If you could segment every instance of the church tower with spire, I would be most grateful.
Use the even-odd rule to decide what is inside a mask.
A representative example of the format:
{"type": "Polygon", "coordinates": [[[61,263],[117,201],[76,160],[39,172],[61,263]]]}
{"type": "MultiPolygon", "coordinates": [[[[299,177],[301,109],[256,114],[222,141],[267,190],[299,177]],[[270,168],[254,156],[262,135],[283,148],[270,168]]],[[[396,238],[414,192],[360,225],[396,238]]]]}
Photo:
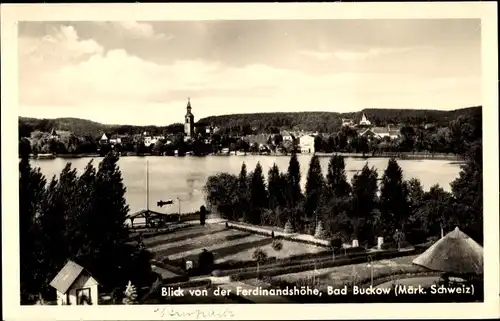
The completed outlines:
{"type": "Polygon", "coordinates": [[[184,129],[184,130],[186,137],[190,137],[194,136],[194,116],[191,111],[191,107],[190,98],[188,98],[187,108],[187,112],[185,116],[184,129]]]}

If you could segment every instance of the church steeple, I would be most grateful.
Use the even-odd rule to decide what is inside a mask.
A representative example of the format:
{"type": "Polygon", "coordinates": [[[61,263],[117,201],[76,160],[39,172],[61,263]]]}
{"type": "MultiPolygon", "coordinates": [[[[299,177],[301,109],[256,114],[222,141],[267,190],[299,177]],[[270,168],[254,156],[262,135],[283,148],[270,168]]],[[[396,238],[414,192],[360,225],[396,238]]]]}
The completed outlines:
{"type": "Polygon", "coordinates": [[[188,101],[186,109],[187,109],[187,112],[185,117],[184,128],[185,135],[188,137],[192,137],[194,134],[194,116],[191,111],[192,108],[191,107],[190,98],[188,98],[188,101]]]}

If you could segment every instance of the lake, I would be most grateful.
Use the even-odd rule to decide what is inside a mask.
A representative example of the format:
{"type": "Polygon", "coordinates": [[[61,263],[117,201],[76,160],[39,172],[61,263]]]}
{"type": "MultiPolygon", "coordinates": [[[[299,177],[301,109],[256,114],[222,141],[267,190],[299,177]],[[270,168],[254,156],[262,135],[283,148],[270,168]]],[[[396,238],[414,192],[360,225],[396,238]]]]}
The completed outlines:
{"type": "MultiPolygon", "coordinates": [[[[204,202],[203,186],[209,176],[219,172],[239,173],[242,163],[246,163],[248,172],[252,171],[258,161],[262,165],[265,177],[270,167],[276,162],[282,172],[287,171],[290,156],[261,156],[218,156],[196,157],[135,157],[129,156],[120,158],[119,165],[127,191],[126,198],[132,213],[146,208],[146,175],[147,161],[149,161],[149,188],[150,192],[149,201],[150,209],[171,213],[179,211],[178,201],[164,209],[157,207],[156,202],[160,200],[180,199],[180,211],[183,213],[197,211],[204,202]]],[[[425,189],[429,189],[433,184],[438,184],[446,190],[450,190],[450,183],[458,176],[460,169],[459,165],[450,161],[442,160],[398,160],[406,180],[415,177],[420,180],[425,189]]],[[[31,160],[32,165],[39,167],[48,179],[59,174],[67,162],[72,163],[72,167],[77,169],[80,174],[92,158],[84,158],[68,159],[59,158],[43,160],[31,160]]],[[[357,171],[361,169],[367,161],[370,166],[376,167],[380,178],[388,163],[388,158],[345,158],[346,170],[349,181],[357,171]]],[[[298,155],[302,174],[302,184],[304,188],[311,155],[298,155]]],[[[326,173],[329,157],[320,157],[320,162],[324,173],[326,173]]],[[[95,157],[94,162],[95,167],[103,159],[95,157]]]]}

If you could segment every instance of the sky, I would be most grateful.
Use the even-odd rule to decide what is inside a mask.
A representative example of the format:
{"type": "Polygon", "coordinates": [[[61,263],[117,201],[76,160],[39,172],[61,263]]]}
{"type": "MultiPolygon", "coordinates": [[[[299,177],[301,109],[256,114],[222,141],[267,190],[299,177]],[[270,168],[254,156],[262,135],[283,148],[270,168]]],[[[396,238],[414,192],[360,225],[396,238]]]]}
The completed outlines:
{"type": "Polygon", "coordinates": [[[82,22],[21,22],[18,27],[19,71],[19,116],[43,118],[77,117],[109,124],[164,125],[183,121],[189,96],[196,120],[208,116],[235,113],[317,111],[352,112],[368,108],[398,108],[451,110],[481,104],[481,28],[479,19],[358,20],[339,19],[331,20],[166,21],[82,22]]]}

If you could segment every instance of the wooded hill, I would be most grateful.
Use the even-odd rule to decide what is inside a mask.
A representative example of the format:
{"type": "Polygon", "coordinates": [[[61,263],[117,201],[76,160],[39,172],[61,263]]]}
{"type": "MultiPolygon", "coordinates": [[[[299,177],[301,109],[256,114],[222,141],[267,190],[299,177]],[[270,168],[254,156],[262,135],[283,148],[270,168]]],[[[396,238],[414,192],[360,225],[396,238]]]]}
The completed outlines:
{"type": "MultiPolygon", "coordinates": [[[[246,129],[259,133],[266,132],[273,132],[281,129],[294,130],[316,131],[324,133],[336,132],[341,125],[342,118],[352,118],[356,123],[360,120],[362,113],[365,113],[368,119],[377,126],[384,126],[388,124],[397,124],[420,125],[424,123],[433,123],[439,126],[445,126],[452,120],[460,116],[470,117],[481,112],[481,106],[477,106],[450,111],[432,110],[390,109],[365,109],[359,112],[346,113],[328,112],[283,112],[236,114],[205,117],[196,122],[198,126],[211,125],[223,128],[231,128],[237,131],[247,131],[246,129]]],[[[146,131],[153,135],[168,132],[172,133],[184,130],[182,124],[176,123],[164,126],[109,125],[83,119],[73,118],[43,119],[19,117],[19,136],[24,137],[28,136],[33,131],[38,130],[48,132],[53,129],[70,131],[78,136],[99,136],[103,133],[124,134],[136,134],[146,131]]]]}

